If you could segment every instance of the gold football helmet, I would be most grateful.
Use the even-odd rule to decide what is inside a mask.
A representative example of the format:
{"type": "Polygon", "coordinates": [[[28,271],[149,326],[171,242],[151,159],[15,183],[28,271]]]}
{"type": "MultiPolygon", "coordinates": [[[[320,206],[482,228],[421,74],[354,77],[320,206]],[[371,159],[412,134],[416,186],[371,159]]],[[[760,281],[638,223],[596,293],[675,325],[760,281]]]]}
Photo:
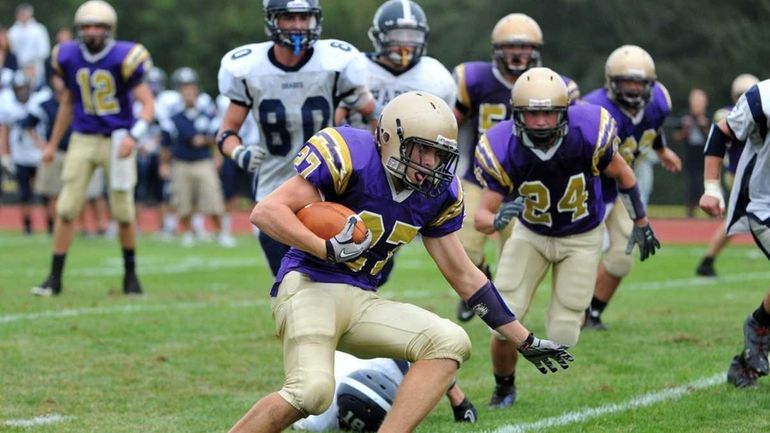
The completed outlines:
{"type": "Polygon", "coordinates": [[[630,108],[641,109],[650,100],[652,87],[657,77],[653,59],[644,49],[635,45],[623,45],[612,52],[606,61],[605,70],[606,85],[609,97],[620,104],[630,108]],[[631,86],[631,88],[622,88],[620,81],[629,81],[640,83],[642,86],[631,86]]]}
{"type": "Polygon", "coordinates": [[[384,107],[376,129],[376,141],[380,151],[382,163],[388,173],[400,181],[408,188],[416,190],[430,197],[437,197],[448,187],[453,178],[456,164],[459,154],[457,143],[458,126],[451,108],[440,98],[429,93],[412,91],[397,96],[384,107]],[[424,164],[423,155],[428,150],[433,150],[433,163],[424,164]],[[418,151],[416,160],[414,151],[418,151]]]}
{"type": "Polygon", "coordinates": [[[569,103],[569,97],[567,88],[561,76],[551,69],[543,67],[536,67],[527,71],[518,78],[512,89],[512,98],[511,103],[516,136],[527,146],[535,146],[546,149],[553,145],[557,139],[567,134],[568,128],[567,110],[569,103]],[[531,128],[526,125],[525,118],[525,112],[558,112],[558,119],[555,126],[548,128],[531,128]]]}
{"type": "Polygon", "coordinates": [[[751,74],[745,73],[736,77],[732,83],[731,88],[731,96],[733,103],[737,102],[741,95],[747,91],[753,86],[759,82],[758,78],[751,74]]]}
{"type": "Polygon", "coordinates": [[[512,13],[499,20],[493,28],[491,39],[493,47],[493,57],[498,68],[515,76],[519,76],[530,68],[541,66],[541,58],[540,51],[543,45],[543,36],[540,27],[536,21],[527,15],[520,13],[512,13]],[[505,53],[503,48],[512,46],[523,46],[533,48],[528,58],[523,60],[521,54],[505,53]]]}
{"type": "Polygon", "coordinates": [[[79,7],[76,11],[74,19],[74,25],[76,29],[78,38],[81,42],[86,45],[91,52],[97,52],[104,48],[109,40],[113,38],[117,27],[117,15],[113,7],[108,3],[102,0],[88,0],[79,7]],[[104,27],[106,30],[103,37],[98,38],[86,37],[80,28],[87,25],[96,25],[104,27]]]}

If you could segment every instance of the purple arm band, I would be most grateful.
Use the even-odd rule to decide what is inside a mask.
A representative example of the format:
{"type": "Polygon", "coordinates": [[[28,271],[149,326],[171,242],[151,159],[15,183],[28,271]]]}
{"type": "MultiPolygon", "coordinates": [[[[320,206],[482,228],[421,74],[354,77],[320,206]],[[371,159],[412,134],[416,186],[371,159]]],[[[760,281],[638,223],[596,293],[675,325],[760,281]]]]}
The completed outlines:
{"type": "Polygon", "coordinates": [[[484,285],[467,300],[468,305],[489,327],[493,329],[516,320],[516,316],[508,307],[491,281],[489,281],[484,285]]]}
{"type": "Polygon", "coordinates": [[[643,204],[641,200],[640,191],[637,184],[634,184],[630,189],[619,189],[620,197],[632,220],[636,220],[644,217],[646,214],[643,204]]]}

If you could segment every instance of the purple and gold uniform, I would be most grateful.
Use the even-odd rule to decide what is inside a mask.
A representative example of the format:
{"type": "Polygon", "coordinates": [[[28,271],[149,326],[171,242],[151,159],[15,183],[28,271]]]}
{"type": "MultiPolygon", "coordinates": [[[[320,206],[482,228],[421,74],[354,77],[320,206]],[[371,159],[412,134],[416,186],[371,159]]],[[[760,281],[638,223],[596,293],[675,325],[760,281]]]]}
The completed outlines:
{"type": "Polygon", "coordinates": [[[152,66],[149,53],[141,44],[125,41],[115,41],[113,45],[95,56],[90,54],[76,41],[62,43],[54,47],[51,57],[52,67],[64,80],[72,95],[73,109],[72,130],[84,134],[110,135],[114,130],[132,127],[134,120],[130,91],[143,80],[144,75],[152,66]]]}
{"type": "Polygon", "coordinates": [[[470,355],[470,339],[460,326],[420,307],[382,298],[375,293],[381,269],[401,245],[408,243],[419,234],[426,237],[442,237],[460,229],[463,215],[462,192],[457,177],[439,197],[431,198],[411,190],[396,191],[383,165],[375,142],[370,132],[350,127],[325,128],[311,137],[299,151],[294,163],[297,173],[318,189],[324,199],[345,205],[359,214],[373,235],[369,249],[355,261],[336,264],[328,263],[295,248],[285,254],[272,291],[271,310],[275,319],[276,333],[283,342],[285,381],[279,395],[302,413],[317,414],[325,411],[334,391],[334,353],[337,349],[362,358],[384,357],[416,361],[420,359],[451,359],[461,364],[470,355]]]}
{"type": "MultiPolygon", "coordinates": [[[[467,116],[472,123],[473,133],[473,139],[470,144],[468,152],[471,162],[473,160],[476,144],[483,133],[496,124],[511,117],[511,90],[513,85],[506,80],[492,62],[475,61],[459,64],[453,72],[457,86],[457,100],[455,106],[459,111],[467,116]]],[[[580,91],[576,82],[568,77],[562,76],[568,90],[568,94],[571,102],[575,101],[580,95],[580,91]]],[[[477,183],[473,170],[473,164],[470,165],[463,176],[464,180],[477,183]]]]}
{"type": "Polygon", "coordinates": [[[295,168],[299,174],[315,186],[326,200],[343,204],[358,213],[372,233],[371,246],[364,255],[352,262],[337,264],[326,262],[293,247],[284,257],[272,294],[288,272],[295,271],[307,274],[313,281],[348,284],[367,290],[376,290],[380,277],[380,271],[401,245],[408,243],[418,234],[427,237],[441,237],[457,230],[461,227],[463,215],[463,198],[459,180],[455,177],[449,187],[438,197],[432,199],[411,190],[396,193],[383,166],[373,136],[366,131],[348,127],[324,129],[310,138],[295,158],[295,168]]]}
{"type": "MultiPolygon", "coordinates": [[[[467,254],[478,267],[484,266],[484,247],[486,235],[475,230],[473,223],[480,199],[481,187],[473,172],[473,163],[475,151],[479,138],[494,125],[511,117],[511,95],[512,85],[499,71],[493,62],[474,61],[460,64],[453,71],[457,87],[457,99],[454,108],[464,115],[471,125],[472,140],[461,146],[465,149],[469,164],[462,177],[465,199],[466,213],[464,226],[458,235],[467,254]]],[[[562,76],[569,93],[570,101],[574,101],[580,94],[577,84],[568,77],[562,76]]],[[[510,233],[510,227],[500,232],[498,256],[503,243],[510,233]]]]}
{"type": "Polygon", "coordinates": [[[602,249],[605,207],[601,194],[601,174],[610,164],[617,147],[616,122],[606,109],[591,104],[579,104],[568,107],[569,131],[547,151],[525,146],[513,131],[514,121],[504,121],[487,131],[476,148],[475,170],[485,187],[504,196],[519,195],[525,197],[525,206],[503,247],[494,283],[519,319],[525,316],[535,292],[549,268],[553,268],[553,294],[548,309],[546,327],[549,339],[570,346],[577,343],[584,312],[590,302],[602,249]]]}
{"type": "MultiPolygon", "coordinates": [[[[57,204],[57,215],[67,220],[73,220],[79,213],[85,199],[86,187],[95,169],[101,165],[109,173],[117,154],[113,149],[111,135],[115,130],[130,129],[134,123],[132,90],[143,81],[144,74],[152,67],[151,55],[141,44],[124,41],[110,41],[104,49],[96,54],[91,54],[79,42],[73,41],[55,45],[51,57],[51,63],[55,72],[62,77],[71,95],[73,114],[71,127],[73,132],[62,170],[62,191],[57,204]]],[[[133,168],[122,174],[128,177],[112,182],[109,195],[112,215],[120,223],[134,222],[135,214],[132,190],[136,182],[135,151],[123,163],[128,164],[133,168]]]]}
{"type": "MultiPolygon", "coordinates": [[[[618,125],[618,136],[620,143],[618,151],[632,168],[636,159],[639,155],[650,151],[659,131],[670,112],[672,106],[670,96],[666,88],[660,82],[655,82],[651,90],[650,100],[639,114],[633,117],[624,111],[614,102],[609,99],[606,88],[601,88],[594,90],[581,99],[586,102],[604,107],[615,119],[618,125]]],[[[603,177],[603,191],[605,203],[614,203],[617,197],[617,185],[613,179],[603,177]]]]}

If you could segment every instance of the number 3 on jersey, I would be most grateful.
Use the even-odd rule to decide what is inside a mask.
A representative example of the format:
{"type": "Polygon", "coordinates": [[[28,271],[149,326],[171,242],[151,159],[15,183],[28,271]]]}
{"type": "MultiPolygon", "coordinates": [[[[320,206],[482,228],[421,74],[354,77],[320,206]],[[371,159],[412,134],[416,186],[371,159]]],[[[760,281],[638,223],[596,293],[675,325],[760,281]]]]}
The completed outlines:
{"type": "MultiPolygon", "coordinates": [[[[269,153],[274,155],[285,156],[290,152],[292,145],[292,128],[287,118],[286,107],[280,99],[263,99],[258,106],[259,121],[265,134],[265,139],[269,153]]],[[[305,99],[301,109],[303,142],[308,140],[314,133],[329,125],[331,114],[331,104],[322,96],[312,96],[305,99]]]]}

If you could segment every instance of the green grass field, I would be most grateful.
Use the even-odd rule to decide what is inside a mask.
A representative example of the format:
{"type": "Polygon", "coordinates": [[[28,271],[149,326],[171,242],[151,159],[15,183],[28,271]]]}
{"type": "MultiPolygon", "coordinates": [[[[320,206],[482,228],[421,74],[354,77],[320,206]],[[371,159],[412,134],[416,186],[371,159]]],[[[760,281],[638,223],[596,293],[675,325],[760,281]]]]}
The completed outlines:
{"type": "MultiPolygon", "coordinates": [[[[45,236],[26,237],[0,231],[0,432],[112,433],[116,432],[224,432],[261,396],[279,387],[283,379],[279,342],[275,339],[268,306],[268,291],[272,282],[256,240],[242,236],[239,247],[228,251],[208,244],[189,249],[143,237],[139,245],[139,271],[148,296],[131,300],[120,295],[121,262],[116,241],[76,239],[66,263],[64,295],[46,300],[29,296],[29,289],[44,278],[49,266],[50,239],[45,236]],[[50,424],[23,422],[54,414],[50,424]]],[[[666,245],[652,260],[636,266],[604,316],[610,332],[586,332],[572,352],[577,359],[569,370],[545,376],[523,361],[517,377],[520,398],[510,410],[488,411],[485,406],[493,385],[488,354],[489,333],[478,318],[464,325],[474,344],[473,357],[459,372],[459,383],[479,409],[480,423],[470,426],[453,424],[447,401],[442,401],[417,431],[424,432],[769,432],[770,379],[763,379],[758,390],[736,390],[724,383],[724,374],[732,356],[742,347],[742,321],[767,292],[770,275],[765,257],[753,246],[729,247],[716,264],[721,277],[717,282],[694,278],[693,270],[703,247],[666,245]]],[[[457,299],[419,244],[406,247],[398,255],[395,273],[382,295],[415,303],[452,319],[457,299]]],[[[525,324],[541,335],[549,289],[542,287],[525,324]]]]}

